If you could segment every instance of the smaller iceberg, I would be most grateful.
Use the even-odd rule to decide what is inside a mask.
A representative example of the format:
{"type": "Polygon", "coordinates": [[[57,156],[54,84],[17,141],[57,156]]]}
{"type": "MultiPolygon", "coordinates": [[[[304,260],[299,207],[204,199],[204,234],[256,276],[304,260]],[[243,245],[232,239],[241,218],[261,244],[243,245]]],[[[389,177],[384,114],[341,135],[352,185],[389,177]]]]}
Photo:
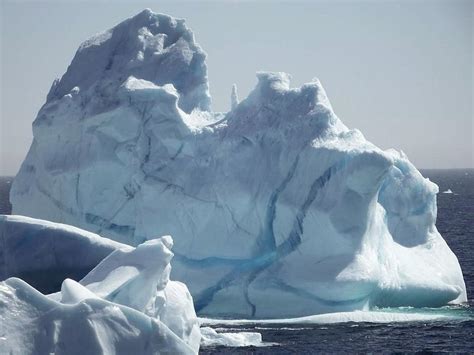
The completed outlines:
{"type": "Polygon", "coordinates": [[[202,337],[201,342],[201,346],[206,347],[214,347],[218,346],[233,347],[243,347],[252,346],[256,347],[277,345],[274,343],[267,343],[262,341],[262,337],[260,333],[256,332],[219,332],[209,327],[202,327],[201,330],[202,337]]]}
{"type": "Polygon", "coordinates": [[[0,353],[19,353],[23,354],[44,353],[60,353],[70,354],[80,352],[84,354],[115,353],[129,353],[146,354],[167,353],[192,354],[198,352],[201,338],[198,320],[195,313],[192,298],[186,286],[179,282],[169,280],[171,257],[172,237],[166,236],[161,238],[150,240],[134,248],[116,249],[79,282],[69,279],[63,281],[60,292],[48,295],[43,294],[19,278],[10,278],[0,283],[0,312],[1,326],[0,353]]]}
{"type": "Polygon", "coordinates": [[[450,189],[448,189],[442,192],[444,194],[453,194],[453,191],[450,189]]]}
{"type": "Polygon", "coordinates": [[[43,293],[51,293],[59,290],[64,279],[69,278],[76,280],[80,280],[102,260],[117,249],[132,250],[130,246],[105,238],[93,233],[68,225],[16,215],[0,215],[0,273],[0,281],[13,277],[20,278],[43,293]]]}

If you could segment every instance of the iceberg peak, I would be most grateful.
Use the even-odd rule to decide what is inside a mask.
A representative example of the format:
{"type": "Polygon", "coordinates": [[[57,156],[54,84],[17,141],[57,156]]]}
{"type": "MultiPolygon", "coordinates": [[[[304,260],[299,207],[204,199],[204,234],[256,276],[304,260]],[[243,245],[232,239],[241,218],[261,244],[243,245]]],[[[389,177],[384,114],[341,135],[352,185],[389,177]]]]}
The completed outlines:
{"type": "Polygon", "coordinates": [[[290,85],[291,75],[283,72],[269,72],[261,71],[256,73],[258,81],[257,89],[261,91],[264,95],[267,92],[284,92],[290,90],[290,85]]]}
{"type": "MultiPolygon", "coordinates": [[[[194,109],[209,110],[211,102],[208,85],[207,68],[205,61],[206,55],[199,45],[195,43],[193,33],[185,24],[184,20],[161,14],[154,13],[147,9],[124,21],[111,29],[98,34],[82,43],[66,72],[60,80],[54,82],[47,98],[47,103],[60,99],[77,86],[85,96],[99,95],[103,98],[109,97],[115,88],[130,76],[145,80],[160,86],[172,83],[180,95],[179,107],[188,113],[194,109]]],[[[108,106],[114,106],[113,102],[107,102],[108,106]]],[[[95,108],[103,110],[104,106],[95,108]]]]}
{"type": "Polygon", "coordinates": [[[289,142],[293,141],[297,145],[317,138],[330,132],[335,133],[347,130],[335,114],[320,81],[316,79],[297,88],[290,88],[290,75],[282,72],[257,72],[258,83],[248,97],[241,101],[237,107],[228,113],[226,118],[227,124],[227,135],[232,136],[243,135],[247,137],[258,135],[283,135],[289,142]]]}

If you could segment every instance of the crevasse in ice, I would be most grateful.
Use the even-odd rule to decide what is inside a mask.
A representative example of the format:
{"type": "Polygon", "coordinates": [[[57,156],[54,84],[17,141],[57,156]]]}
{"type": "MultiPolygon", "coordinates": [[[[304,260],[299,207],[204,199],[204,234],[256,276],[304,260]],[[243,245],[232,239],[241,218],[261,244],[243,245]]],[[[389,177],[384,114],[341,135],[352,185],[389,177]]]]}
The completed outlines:
{"type": "Polygon", "coordinates": [[[402,152],[381,150],[366,140],[358,130],[347,128],[335,114],[321,83],[316,79],[298,88],[290,88],[290,76],[284,73],[257,73],[258,83],[249,96],[239,101],[233,89],[231,110],[226,113],[212,113],[204,53],[183,21],[146,10],[115,27],[88,40],[81,45],[65,75],[54,84],[33,125],[34,139],[29,152],[13,184],[11,198],[14,213],[71,224],[131,245],[137,245],[156,235],[172,234],[175,242],[172,278],[185,282],[192,293],[197,311],[202,314],[250,317],[293,317],[326,312],[360,310],[376,306],[435,306],[466,301],[465,285],[458,261],[436,229],[436,185],[423,177],[402,152]]]}

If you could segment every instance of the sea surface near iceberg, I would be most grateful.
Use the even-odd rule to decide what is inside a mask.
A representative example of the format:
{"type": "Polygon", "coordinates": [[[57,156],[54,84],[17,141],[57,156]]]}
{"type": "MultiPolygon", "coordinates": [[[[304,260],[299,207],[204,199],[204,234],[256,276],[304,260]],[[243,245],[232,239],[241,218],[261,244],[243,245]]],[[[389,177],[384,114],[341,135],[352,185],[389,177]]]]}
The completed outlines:
{"type": "MultiPolygon", "coordinates": [[[[415,309],[411,308],[381,309],[374,312],[356,312],[352,314],[342,313],[330,315],[321,315],[303,318],[260,322],[251,322],[238,320],[222,321],[202,320],[206,326],[210,326],[219,333],[257,332],[263,336],[261,346],[232,347],[211,346],[200,349],[202,354],[223,353],[243,353],[247,354],[280,353],[289,353],[378,352],[416,352],[420,351],[433,352],[445,351],[460,353],[473,353],[474,346],[474,169],[461,169],[457,170],[421,170],[423,175],[438,184],[441,192],[450,190],[454,193],[438,194],[438,212],[437,227],[459,260],[464,274],[470,305],[432,309],[415,309]]],[[[12,177],[0,177],[0,214],[10,214],[10,206],[8,200],[8,195],[11,184],[12,177]]]]}

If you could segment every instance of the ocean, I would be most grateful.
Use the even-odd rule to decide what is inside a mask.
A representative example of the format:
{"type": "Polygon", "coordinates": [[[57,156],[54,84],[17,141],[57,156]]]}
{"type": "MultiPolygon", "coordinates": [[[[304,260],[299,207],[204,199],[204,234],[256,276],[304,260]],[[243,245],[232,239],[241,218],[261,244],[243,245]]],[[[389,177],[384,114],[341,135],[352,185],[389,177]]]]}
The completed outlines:
{"type": "MultiPolygon", "coordinates": [[[[414,312],[428,314],[441,314],[454,317],[447,320],[384,323],[354,322],[331,324],[255,324],[235,325],[225,324],[219,325],[218,331],[233,332],[259,332],[268,346],[232,348],[228,347],[211,347],[200,349],[203,354],[231,353],[250,354],[306,353],[367,352],[383,353],[390,352],[437,352],[474,353],[474,169],[460,169],[456,170],[422,170],[422,174],[439,185],[437,227],[458,258],[464,274],[470,305],[435,309],[421,309],[387,310],[391,312],[414,312]]],[[[0,214],[11,214],[11,207],[8,198],[12,177],[0,177],[0,214]]]]}

